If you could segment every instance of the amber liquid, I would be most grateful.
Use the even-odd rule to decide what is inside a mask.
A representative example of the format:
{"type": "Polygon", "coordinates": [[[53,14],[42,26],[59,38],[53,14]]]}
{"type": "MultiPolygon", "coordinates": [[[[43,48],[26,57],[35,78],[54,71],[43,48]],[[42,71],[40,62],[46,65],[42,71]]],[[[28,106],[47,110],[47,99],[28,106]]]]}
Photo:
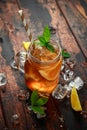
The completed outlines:
{"type": "MultiPolygon", "coordinates": [[[[57,57],[59,52],[57,51],[59,51],[57,48],[56,52],[51,52],[45,48],[40,48],[33,46],[34,47],[30,48],[31,50],[30,54],[29,54],[27,59],[25,63],[25,80],[27,87],[33,91],[34,90],[38,90],[38,91],[41,96],[45,96],[48,97],[50,95],[57,85],[59,81],[60,71],[62,62],[62,58],[61,55],[58,57],[57,57]],[[34,56],[35,58],[35,59],[33,58],[34,56]]],[[[56,49],[55,43],[54,46],[56,49]]]]}

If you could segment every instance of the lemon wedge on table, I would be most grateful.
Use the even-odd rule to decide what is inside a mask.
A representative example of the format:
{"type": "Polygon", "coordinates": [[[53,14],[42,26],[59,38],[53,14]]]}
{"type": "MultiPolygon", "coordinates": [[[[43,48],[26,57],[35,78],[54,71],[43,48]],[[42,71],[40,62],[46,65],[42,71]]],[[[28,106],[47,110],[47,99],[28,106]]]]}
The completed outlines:
{"type": "Polygon", "coordinates": [[[73,87],[71,91],[71,105],[73,110],[78,111],[82,111],[82,107],[80,101],[77,91],[75,87],[73,87]]]}
{"type": "Polygon", "coordinates": [[[31,42],[27,42],[23,41],[23,43],[22,43],[25,50],[28,51],[29,45],[30,47],[31,42]]]}

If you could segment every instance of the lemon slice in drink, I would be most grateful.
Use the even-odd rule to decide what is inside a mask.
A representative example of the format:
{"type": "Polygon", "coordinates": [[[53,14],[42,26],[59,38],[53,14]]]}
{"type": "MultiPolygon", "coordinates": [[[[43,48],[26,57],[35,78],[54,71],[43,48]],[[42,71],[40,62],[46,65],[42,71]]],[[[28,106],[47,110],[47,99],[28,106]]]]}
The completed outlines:
{"type": "Polygon", "coordinates": [[[71,93],[71,105],[73,109],[73,110],[78,111],[82,111],[82,107],[80,101],[77,91],[75,87],[73,87],[71,93]]]}
{"type": "Polygon", "coordinates": [[[46,79],[51,81],[56,79],[58,76],[59,75],[62,62],[62,59],[60,59],[60,61],[55,64],[51,67],[49,67],[44,70],[39,70],[40,75],[46,79]]]}
{"type": "Polygon", "coordinates": [[[29,45],[30,47],[31,42],[27,42],[23,41],[23,46],[26,51],[28,51],[29,45]]]}

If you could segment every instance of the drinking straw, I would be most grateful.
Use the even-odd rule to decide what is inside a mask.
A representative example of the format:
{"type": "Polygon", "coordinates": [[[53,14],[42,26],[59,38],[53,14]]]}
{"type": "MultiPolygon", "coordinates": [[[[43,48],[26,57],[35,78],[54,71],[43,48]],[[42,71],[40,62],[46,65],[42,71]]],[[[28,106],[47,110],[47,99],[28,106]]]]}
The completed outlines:
{"type": "Polygon", "coordinates": [[[28,35],[30,42],[32,39],[32,35],[30,31],[29,27],[24,16],[23,10],[19,10],[19,12],[18,10],[19,14],[21,17],[23,24],[28,35]]]}

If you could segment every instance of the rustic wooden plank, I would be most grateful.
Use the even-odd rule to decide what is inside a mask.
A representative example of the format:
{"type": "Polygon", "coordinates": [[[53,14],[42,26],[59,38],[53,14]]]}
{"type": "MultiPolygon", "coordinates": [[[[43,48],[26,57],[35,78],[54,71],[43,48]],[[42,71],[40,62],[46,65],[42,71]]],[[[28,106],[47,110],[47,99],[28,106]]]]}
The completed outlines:
{"type": "Polygon", "coordinates": [[[78,11],[77,9],[76,11],[76,9],[69,0],[67,5],[67,1],[68,0],[64,1],[57,0],[58,5],[63,13],[66,20],[69,25],[71,30],[74,35],[75,38],[78,43],[78,44],[80,47],[83,53],[87,60],[87,43],[86,45],[87,41],[87,36],[86,38],[87,30],[87,20],[83,18],[83,17],[78,11]]]}
{"type": "MultiPolygon", "coordinates": [[[[55,117],[55,121],[57,121],[53,123],[53,118],[52,121],[50,120],[51,124],[50,122],[49,124],[47,119],[49,119],[50,119],[50,113],[49,114],[48,118],[45,120],[41,121],[36,118],[31,112],[27,112],[26,108],[24,106],[24,109],[22,105],[18,100],[18,99],[16,95],[18,94],[20,89],[19,86],[19,84],[21,88],[21,84],[23,86],[22,82],[23,83],[24,83],[21,78],[21,76],[19,79],[20,74],[17,74],[19,73],[12,70],[11,71],[10,62],[10,58],[9,56],[13,56],[10,54],[13,52],[10,52],[8,56],[6,54],[7,54],[7,51],[2,49],[5,48],[9,48],[7,49],[14,52],[13,55],[19,51],[20,48],[21,50],[21,45],[19,44],[17,44],[16,38],[20,40],[20,39],[22,40],[24,38],[18,38],[16,34],[18,33],[22,29],[18,26],[20,30],[16,31],[18,32],[16,33],[15,28],[17,26],[12,19],[12,17],[15,21],[16,23],[17,19],[15,17],[16,15],[17,17],[18,12],[14,13],[14,8],[16,9],[17,7],[12,4],[14,3],[10,2],[10,5],[7,1],[6,6],[7,4],[6,8],[5,6],[6,10],[4,10],[4,4],[2,4],[1,9],[2,7],[3,15],[1,16],[1,20],[3,24],[2,30],[3,32],[2,38],[3,37],[3,44],[1,51],[1,56],[2,62],[0,64],[1,64],[1,68],[0,69],[6,72],[7,77],[8,81],[8,84],[6,86],[6,92],[1,94],[2,99],[3,111],[4,111],[5,119],[8,125],[8,129],[18,129],[22,130],[27,129],[31,129],[35,130],[42,129],[47,129],[51,128],[49,129],[53,130],[54,128],[54,124],[56,128],[55,129],[58,129],[59,125],[58,120],[57,120],[59,116],[57,113],[57,119],[55,117]],[[19,122],[16,126],[15,123],[13,121],[13,120],[12,116],[16,114],[18,114],[19,118],[19,122]],[[9,17],[10,23],[8,20],[7,16],[5,14],[6,12],[4,11],[8,10],[9,17]],[[8,47],[7,45],[8,43],[13,44],[8,47]],[[8,39],[7,44],[6,43],[5,45],[6,39],[8,39]],[[4,28],[5,30],[7,32],[4,32],[4,28]],[[6,64],[7,61],[7,66],[6,64]],[[12,8],[13,10],[11,10],[12,8]],[[15,14],[15,16],[13,15],[15,14]],[[14,77],[15,75],[15,79],[14,77]],[[18,85],[17,83],[18,81],[18,85]],[[14,82],[14,86],[13,84],[14,82]],[[10,109],[10,113],[9,111],[10,109]],[[12,105],[9,105],[10,104],[12,105]]],[[[51,110],[54,111],[54,115],[56,115],[55,107],[51,110]]],[[[23,22],[20,22],[20,27],[22,23],[23,22]]],[[[64,128],[59,128],[62,130],[64,128]]],[[[24,34],[19,33],[21,34],[20,36],[24,34]]],[[[24,28],[23,25],[22,27],[24,28]]],[[[18,16],[19,18],[19,15],[18,16]]],[[[25,33],[25,30],[24,31],[25,33]]]]}
{"type": "Polygon", "coordinates": [[[73,35],[72,36],[72,32],[70,30],[69,26],[68,26],[66,21],[64,17],[63,16],[62,12],[60,11],[59,6],[56,5],[55,1],[51,1],[47,4],[46,5],[46,6],[48,10],[52,16],[52,23],[53,27],[58,26],[56,27],[57,29],[57,34],[59,35],[62,47],[63,48],[67,49],[71,54],[75,56],[75,59],[77,63],[76,64],[76,68],[75,73],[76,71],[77,75],[82,76],[82,80],[83,78],[86,83],[86,77],[87,73],[86,66],[83,66],[82,63],[85,62],[86,58],[85,60],[84,56],[81,51],[73,35]],[[54,12],[53,10],[54,8],[54,12]]]}
{"type": "Polygon", "coordinates": [[[17,96],[15,95],[17,94],[12,95],[14,94],[10,95],[12,94],[6,95],[6,93],[3,93],[7,96],[5,98],[5,96],[1,99],[3,108],[3,112],[4,116],[7,126],[7,128],[11,130],[12,128],[13,130],[18,129],[22,130],[26,129],[26,120],[23,120],[25,116],[25,114],[23,108],[23,104],[19,101],[17,96]]]}
{"type": "MultiPolygon", "coordinates": [[[[2,10],[0,14],[0,24],[1,22],[0,31],[0,37],[2,40],[1,44],[0,42],[1,47],[1,51],[0,49],[1,55],[1,59],[2,59],[0,63],[3,66],[0,66],[0,70],[5,71],[7,76],[8,82],[7,87],[7,91],[14,92],[16,89],[16,91],[22,89],[18,86],[23,85],[21,84],[25,82],[24,81],[22,77],[23,77],[23,75],[20,79],[20,75],[22,75],[16,71],[14,71],[11,67],[11,60],[13,57],[14,56],[20,51],[24,50],[22,44],[22,42],[27,40],[27,41],[29,40],[23,25],[20,17],[18,13],[19,8],[18,7],[16,3],[14,5],[14,2],[12,2],[2,3],[4,2],[0,3],[0,9],[2,10]],[[7,9],[8,11],[8,15],[6,15],[7,9]],[[19,79],[20,83],[18,84],[17,85],[19,79]],[[12,87],[13,85],[13,81],[14,83],[14,87],[12,87]]],[[[25,88],[25,84],[24,84],[24,88],[25,88]]]]}
{"type": "Polygon", "coordinates": [[[0,3],[0,9],[2,10],[0,14],[0,22],[2,26],[0,26],[0,37],[2,40],[2,42],[0,44],[0,72],[5,72],[5,75],[6,73],[8,83],[6,85],[6,91],[3,93],[1,93],[1,99],[3,110],[4,116],[7,126],[9,130],[14,130],[18,129],[23,130],[27,130],[27,126],[28,124],[31,129],[32,125],[32,120],[31,122],[32,116],[30,116],[31,118],[28,117],[30,122],[27,122],[27,125],[26,122],[26,117],[23,103],[18,100],[18,95],[21,89],[26,88],[24,82],[24,78],[22,78],[23,74],[22,76],[18,71],[13,70],[10,65],[10,61],[13,56],[14,55],[20,51],[18,50],[23,50],[23,48],[21,42],[24,40],[28,40],[27,33],[26,35],[25,30],[21,21],[21,19],[18,13],[19,8],[18,8],[17,4],[11,1],[7,1],[9,2],[4,2],[0,3]],[[13,118],[17,113],[16,117],[19,116],[18,120],[16,123],[16,125],[14,121],[13,122],[13,118]],[[8,12],[8,17],[6,14],[7,10],[8,12]]]}
{"type": "Polygon", "coordinates": [[[46,117],[41,119],[38,119],[35,114],[31,111],[28,110],[27,107],[25,108],[27,113],[26,112],[27,127],[29,129],[44,130],[44,129],[47,130],[66,130],[66,127],[64,121],[62,124],[60,117],[61,119],[61,113],[60,115],[59,110],[57,110],[53,102],[52,97],[51,97],[48,102],[47,104],[46,117]],[[27,125],[29,124],[27,123],[32,122],[32,126],[27,125]],[[29,117],[32,116],[32,119],[29,117]]]}
{"type": "Polygon", "coordinates": [[[3,114],[1,102],[1,96],[0,98],[0,128],[1,130],[6,128],[6,126],[3,114]]]}
{"type": "MultiPolygon", "coordinates": [[[[51,129],[49,130],[60,129],[65,129],[65,125],[64,127],[60,127],[60,123],[59,118],[60,114],[59,116],[58,110],[56,110],[55,106],[52,102],[52,101],[51,99],[47,108],[48,113],[46,118],[41,120],[41,121],[36,118],[35,118],[32,120],[36,122],[34,123],[33,128],[34,126],[35,128],[36,124],[38,129],[44,129],[42,130],[46,129],[48,130],[51,129]],[[51,117],[52,114],[52,119],[51,117]],[[49,123],[48,121],[49,119],[49,123]]],[[[35,16],[36,14],[38,18],[39,14],[40,16],[40,17],[44,17],[48,15],[46,14],[50,15],[48,13],[49,13],[47,10],[45,12],[45,9],[43,9],[43,4],[45,7],[47,3],[43,1],[39,4],[41,5],[38,5],[39,3],[35,1],[26,1],[27,2],[23,1],[20,1],[19,6],[20,4],[21,9],[23,9],[25,16],[25,17],[27,20],[28,21],[29,21],[29,17],[27,17],[31,14],[35,16]],[[30,7],[34,5],[35,8],[38,8],[39,7],[38,11],[36,12],[34,9],[34,13],[32,9],[30,13],[30,10],[29,13],[27,7],[24,9],[22,5],[22,4],[26,6],[29,5],[29,7],[30,7]],[[40,15],[40,11],[39,10],[41,10],[43,14],[42,16],[42,14],[40,15]],[[30,2],[30,4],[28,3],[30,2]],[[46,12],[47,12],[48,12],[47,14],[46,12]]],[[[36,36],[36,31],[39,36],[41,32],[42,32],[43,28],[47,23],[48,25],[48,22],[46,23],[45,18],[42,24],[40,20],[42,19],[37,19],[39,20],[39,24],[37,20],[36,22],[36,16],[35,18],[31,16],[32,18],[30,19],[31,29],[31,30],[33,34],[34,39],[36,36]],[[36,27],[37,22],[38,24],[36,27]],[[33,24],[34,22],[34,26],[33,24]],[[37,30],[38,29],[38,33],[37,30]],[[38,25],[38,28],[37,27],[38,25]]],[[[29,118],[28,116],[30,115],[26,115],[26,119],[28,123],[29,122],[29,118]]],[[[49,19],[46,19],[47,20],[49,21],[49,19]]]]}
{"type": "MultiPolygon", "coordinates": [[[[63,47],[67,49],[68,47],[68,51],[74,54],[75,56],[76,54],[76,60],[79,62],[80,66],[77,65],[77,68],[79,68],[75,71],[78,71],[79,75],[82,75],[82,79],[83,77],[86,82],[86,74],[87,73],[86,68],[83,67],[81,72],[80,70],[82,60],[83,61],[85,61],[85,59],[77,43],[75,38],[74,38],[70,29],[67,24],[67,23],[62,14],[60,10],[56,4],[55,1],[52,0],[48,1],[38,1],[40,0],[36,1],[35,0],[33,1],[28,1],[30,0],[26,1],[20,0],[20,4],[19,4],[21,8],[22,9],[23,9],[25,16],[25,17],[29,22],[31,26],[30,27],[34,38],[39,34],[42,32],[44,25],[49,24],[47,25],[51,25],[56,28],[57,28],[57,33],[59,34],[62,46],[63,47]],[[49,16],[47,19],[47,15],[49,16]],[[38,11],[37,9],[38,7],[38,11]],[[36,33],[37,31],[37,35],[36,33]],[[86,73],[84,72],[86,71],[86,73]]],[[[63,112],[66,122],[66,123],[68,127],[69,117],[69,115],[67,120],[66,111],[64,108],[63,112]]],[[[78,127],[78,122],[72,122],[74,123],[70,123],[74,125],[72,128],[72,129],[75,128],[77,129],[78,127]]],[[[48,112],[49,110],[51,114],[52,111],[55,111],[53,106],[51,110],[51,108],[48,108],[48,112]]],[[[72,118],[76,118],[75,117],[71,111],[68,111],[71,113],[72,117],[72,118]]],[[[55,104],[57,107],[58,109],[58,102],[59,101],[55,102],[55,104]]],[[[48,125],[48,128],[50,128],[50,125],[48,125]]],[[[69,127],[70,129],[70,124],[69,127]]],[[[70,105],[69,103],[68,105],[70,105]]],[[[57,116],[56,118],[58,118],[57,116]]],[[[57,111],[58,113],[58,110],[57,111]]],[[[50,117],[50,114],[49,115],[50,117]]],[[[50,123],[50,120],[49,121],[50,123]]]]}
{"type": "MultiPolygon", "coordinates": [[[[4,15],[0,15],[4,24],[6,29],[6,34],[3,30],[3,40],[4,46],[1,46],[1,61],[0,66],[1,64],[1,70],[6,71],[7,75],[7,79],[9,79],[9,81],[7,85],[6,86],[7,89],[5,93],[2,93],[2,104],[3,104],[6,121],[8,123],[9,129],[21,129],[19,130],[26,129],[31,129],[33,130],[44,129],[42,130],[47,129],[47,130],[52,129],[50,130],[58,129],[60,125],[59,120],[59,110],[57,110],[58,108],[58,101],[57,103],[57,107],[56,109],[55,105],[52,100],[48,103],[47,116],[45,119],[39,120],[35,117],[36,116],[26,109],[21,102],[20,103],[17,96],[16,96],[21,88],[25,88],[24,81],[22,75],[20,77],[20,74],[11,69],[10,64],[9,58],[8,58],[11,54],[16,54],[18,51],[23,49],[21,44],[20,44],[22,41],[27,39],[27,35],[25,31],[22,23],[20,18],[18,14],[18,8],[15,2],[11,2],[10,0],[4,4],[3,2],[1,7],[3,14],[4,15]],[[13,114],[18,114],[19,116],[19,122],[21,122],[19,126],[15,128],[13,128],[12,120],[12,115],[15,115],[13,114]],[[3,49],[4,47],[8,47],[9,50],[13,51],[13,53],[11,51],[7,58],[5,54],[4,56],[3,49]],[[7,15],[6,17],[6,12],[8,11],[9,16],[9,20],[8,17],[7,15]],[[10,47],[6,46],[6,41],[9,41],[7,42],[8,46],[10,42],[10,47]],[[14,85],[13,87],[13,83],[15,83],[14,85]],[[3,9],[5,8],[6,10],[3,9]],[[8,105],[11,104],[13,105],[8,105]],[[11,112],[8,111],[10,110],[11,112]],[[6,64],[7,62],[7,66],[6,64]]],[[[56,5],[55,1],[52,0],[48,1],[27,1],[20,0],[22,9],[23,9],[25,13],[24,13],[28,23],[29,21],[30,23],[30,27],[34,38],[40,33],[41,33],[44,26],[44,25],[48,24],[58,28],[58,32],[60,36],[62,45],[64,48],[69,49],[69,52],[75,53],[77,57],[76,58],[78,62],[79,60],[81,55],[81,60],[79,61],[84,61],[85,59],[80,51],[80,50],[71,32],[68,27],[66,22],[61,14],[61,13],[57,6],[56,5]],[[70,45],[65,43],[69,43],[70,41],[70,45]],[[60,20],[64,22],[59,22],[60,20]]],[[[84,71],[82,67],[82,72],[84,75],[84,71]]],[[[4,52],[6,51],[5,49],[4,52]]],[[[81,75],[81,70],[80,73],[81,75]]],[[[85,74],[84,77],[85,79],[85,74]]],[[[59,128],[62,129],[64,128],[59,128]]]]}
{"type": "Polygon", "coordinates": [[[78,10],[83,16],[83,17],[87,19],[87,1],[85,0],[78,0],[80,1],[74,0],[75,1],[71,0],[72,2],[78,10]]]}

